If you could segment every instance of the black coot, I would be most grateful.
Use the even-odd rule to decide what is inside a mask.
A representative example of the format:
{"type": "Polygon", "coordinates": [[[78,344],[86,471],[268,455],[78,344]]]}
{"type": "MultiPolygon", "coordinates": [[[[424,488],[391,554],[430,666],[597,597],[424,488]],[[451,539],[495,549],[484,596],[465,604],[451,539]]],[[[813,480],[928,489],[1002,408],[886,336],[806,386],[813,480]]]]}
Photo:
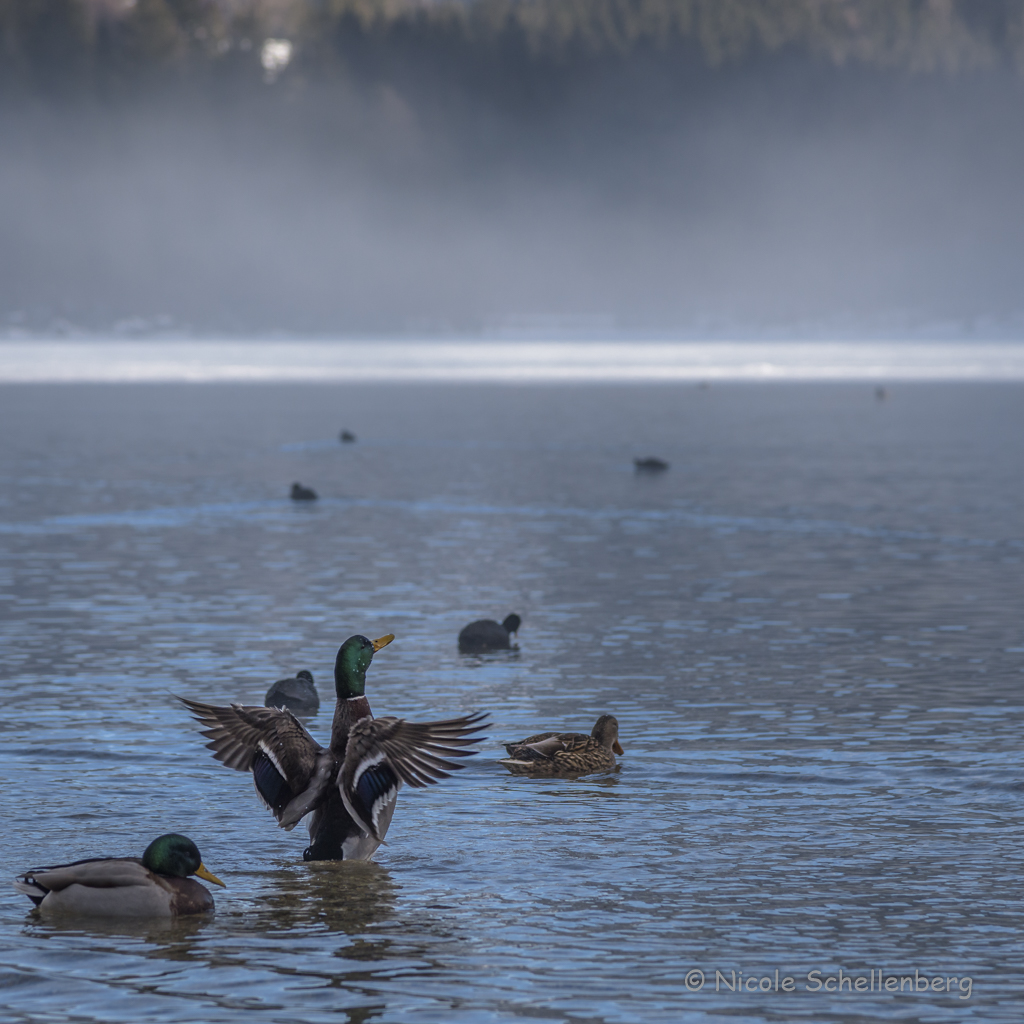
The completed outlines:
{"type": "Polygon", "coordinates": [[[312,715],[319,710],[319,699],[312,675],[308,670],[300,670],[295,677],[279,680],[267,692],[264,703],[266,707],[284,707],[297,714],[312,715]]]}
{"type": "Polygon", "coordinates": [[[463,653],[480,653],[488,651],[510,649],[510,634],[516,633],[521,624],[521,618],[515,613],[508,615],[501,624],[493,620],[479,620],[471,623],[461,630],[458,640],[459,651],[463,653]]]}

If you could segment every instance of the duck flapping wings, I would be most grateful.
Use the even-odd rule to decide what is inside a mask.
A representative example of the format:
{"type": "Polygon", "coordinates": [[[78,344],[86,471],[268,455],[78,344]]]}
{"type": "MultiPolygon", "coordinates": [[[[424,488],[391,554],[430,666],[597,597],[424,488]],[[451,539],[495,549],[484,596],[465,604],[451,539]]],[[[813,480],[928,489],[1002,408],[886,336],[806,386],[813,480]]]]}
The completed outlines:
{"type": "Polygon", "coordinates": [[[435,783],[463,765],[448,759],[473,755],[474,750],[458,749],[474,742],[477,738],[468,736],[484,727],[485,714],[478,713],[458,718],[426,723],[416,723],[392,717],[364,718],[356,722],[351,729],[338,782],[343,803],[351,816],[364,831],[379,840],[378,819],[381,812],[395,797],[402,783],[418,788],[435,783]]]}
{"type": "Polygon", "coordinates": [[[344,752],[322,747],[289,710],[241,705],[217,706],[179,698],[204,727],[202,731],[215,758],[233,769],[252,772],[257,794],[284,829],[289,830],[326,800],[333,786],[337,786],[346,809],[362,830],[379,840],[378,822],[382,809],[392,801],[403,782],[418,788],[435,783],[464,765],[451,760],[476,753],[462,748],[474,742],[470,735],[482,729],[486,714],[478,713],[436,722],[416,723],[391,717],[360,719],[352,725],[344,752]]]}

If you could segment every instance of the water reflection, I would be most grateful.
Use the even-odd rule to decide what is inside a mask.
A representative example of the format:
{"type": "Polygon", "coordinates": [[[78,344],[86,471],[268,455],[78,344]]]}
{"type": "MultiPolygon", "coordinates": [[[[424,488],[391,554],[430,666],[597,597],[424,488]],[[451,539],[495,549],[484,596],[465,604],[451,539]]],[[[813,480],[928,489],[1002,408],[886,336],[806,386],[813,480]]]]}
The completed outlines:
{"type": "Polygon", "coordinates": [[[287,865],[267,872],[262,878],[266,888],[260,895],[261,926],[276,931],[307,931],[316,927],[357,936],[393,915],[400,886],[393,881],[387,869],[373,862],[340,862],[313,862],[299,866],[287,865]]]}
{"type": "Polygon", "coordinates": [[[492,663],[502,663],[518,661],[521,656],[521,652],[518,646],[514,646],[510,649],[485,653],[477,653],[459,652],[458,656],[462,663],[469,667],[477,667],[492,663]]]}
{"type": "Polygon", "coordinates": [[[576,801],[590,797],[614,795],[611,791],[619,784],[619,776],[623,767],[621,763],[601,773],[536,775],[526,774],[509,776],[510,784],[524,786],[524,794],[576,801]]]}
{"type": "Polygon", "coordinates": [[[196,939],[214,924],[214,916],[200,915],[171,919],[116,919],[94,918],[62,918],[42,915],[36,910],[31,910],[24,931],[25,936],[35,939],[79,937],[99,941],[89,943],[93,948],[102,949],[106,945],[112,948],[123,945],[122,940],[139,940],[153,947],[155,955],[161,955],[173,960],[190,960],[196,939]]]}

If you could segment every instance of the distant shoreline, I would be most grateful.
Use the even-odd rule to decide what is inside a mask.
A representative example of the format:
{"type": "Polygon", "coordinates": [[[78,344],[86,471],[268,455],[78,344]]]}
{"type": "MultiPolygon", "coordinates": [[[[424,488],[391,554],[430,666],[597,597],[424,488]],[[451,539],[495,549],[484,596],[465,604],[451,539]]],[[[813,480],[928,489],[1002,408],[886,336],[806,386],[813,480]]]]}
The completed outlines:
{"type": "Polygon", "coordinates": [[[458,383],[650,383],[737,381],[1024,381],[1024,342],[828,342],[418,341],[362,341],[82,340],[0,341],[0,383],[310,383],[383,382],[458,383]]]}

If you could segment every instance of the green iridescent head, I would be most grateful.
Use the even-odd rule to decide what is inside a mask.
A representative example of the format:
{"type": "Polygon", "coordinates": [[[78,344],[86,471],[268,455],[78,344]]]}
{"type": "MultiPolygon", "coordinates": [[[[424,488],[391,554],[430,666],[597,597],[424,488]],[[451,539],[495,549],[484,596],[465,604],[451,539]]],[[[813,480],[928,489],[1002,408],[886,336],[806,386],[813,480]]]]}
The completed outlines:
{"type": "Polygon", "coordinates": [[[171,833],[163,835],[152,841],[143,854],[142,863],[149,870],[157,874],[173,877],[184,878],[194,875],[221,886],[226,885],[206,868],[202,862],[200,853],[195,843],[185,836],[171,833]]]}
{"type": "Polygon", "coordinates": [[[371,640],[361,635],[356,635],[347,639],[338,651],[335,666],[335,685],[338,699],[343,700],[364,695],[365,686],[365,674],[372,660],[373,654],[394,640],[394,634],[388,634],[376,640],[371,640]]]}

